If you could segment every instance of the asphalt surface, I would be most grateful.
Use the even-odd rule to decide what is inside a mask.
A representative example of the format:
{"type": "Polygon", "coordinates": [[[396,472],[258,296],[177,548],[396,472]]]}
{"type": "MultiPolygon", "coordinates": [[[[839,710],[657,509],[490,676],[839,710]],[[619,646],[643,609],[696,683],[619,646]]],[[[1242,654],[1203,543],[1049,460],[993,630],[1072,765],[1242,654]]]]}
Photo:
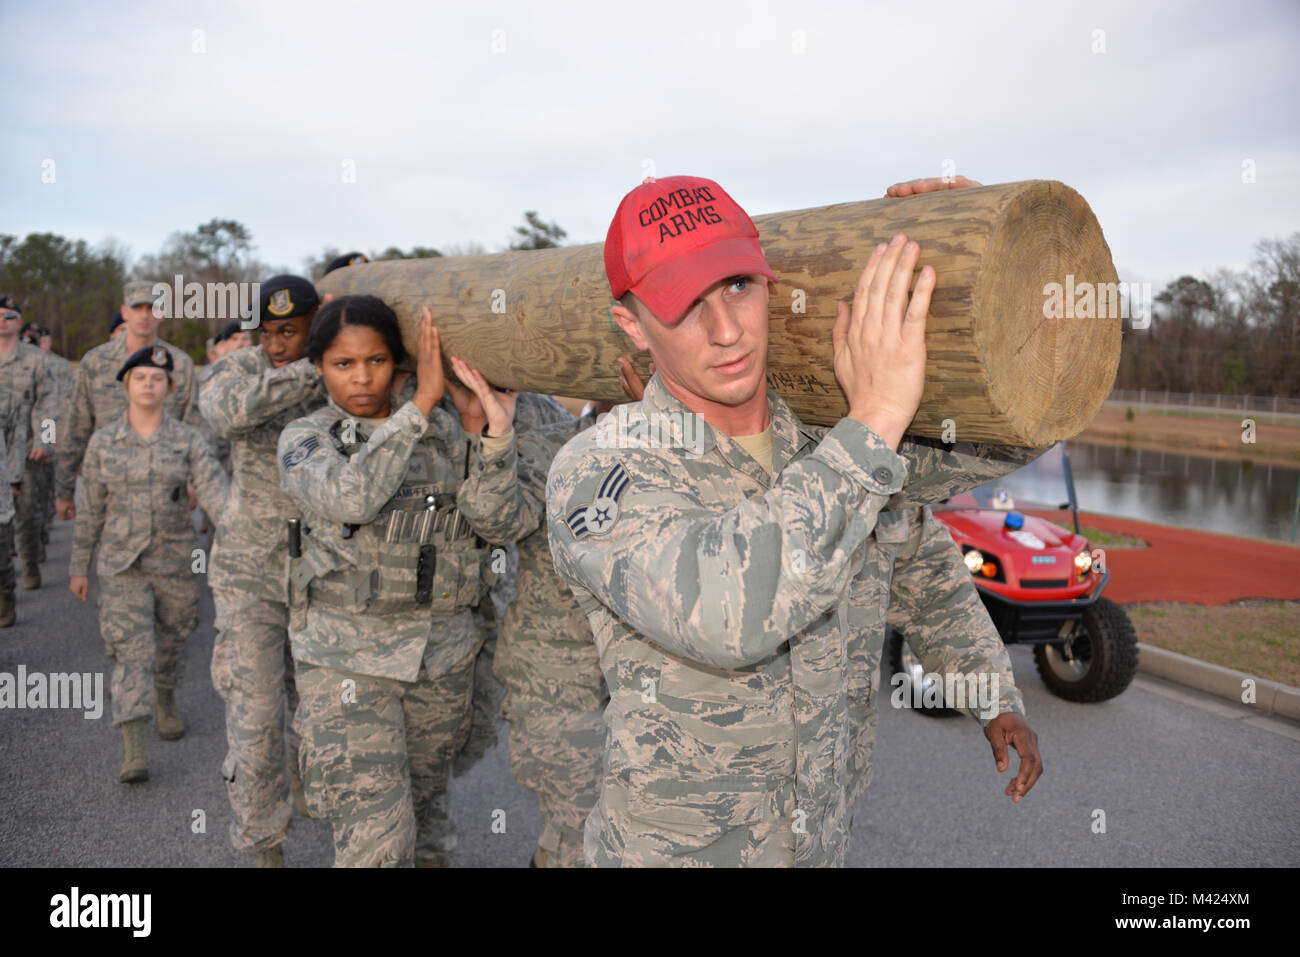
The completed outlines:
{"type": "MultiPolygon", "coordinates": [[[[1001,793],[1014,770],[998,775],[983,731],[970,718],[935,720],[904,710],[882,709],[874,781],[857,807],[848,863],[854,866],[1300,866],[1300,723],[1261,717],[1238,705],[1142,676],[1119,698],[1099,705],[1076,705],[1052,697],[1039,681],[1028,649],[1012,647],[1013,664],[1045,762],[1045,775],[1019,806],[1001,793]]],[[[80,604],[65,587],[72,523],[55,523],[39,591],[18,590],[18,625],[0,632],[0,672],[103,672],[105,713],[96,721],[70,710],[0,710],[0,865],[98,867],[145,866],[251,867],[251,857],[232,850],[228,835],[230,815],[219,767],[225,751],[223,708],[208,676],[214,607],[206,590],[200,607],[201,625],[187,645],[179,699],[188,732],[179,742],[161,742],[151,728],[149,782],[131,787],[117,782],[122,740],[107,711],[108,667],[97,625],[94,578],[89,602],[80,604]]],[[[452,783],[452,800],[460,837],[454,856],[455,866],[510,867],[527,865],[540,829],[536,798],[515,783],[509,771],[503,728],[501,742],[465,777],[452,783]],[[503,834],[493,830],[500,810],[505,812],[503,834]]],[[[298,819],[284,848],[289,866],[328,866],[332,860],[331,830],[326,822],[298,819]]]]}

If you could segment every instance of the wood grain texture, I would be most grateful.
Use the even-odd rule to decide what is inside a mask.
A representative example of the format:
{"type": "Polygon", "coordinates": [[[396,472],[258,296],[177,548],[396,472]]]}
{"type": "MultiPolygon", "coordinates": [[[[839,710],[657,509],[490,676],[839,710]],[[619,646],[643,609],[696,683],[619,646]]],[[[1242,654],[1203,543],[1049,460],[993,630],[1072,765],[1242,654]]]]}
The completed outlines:
{"type": "MultiPolygon", "coordinates": [[[[755,216],[764,250],[777,277],[770,303],[768,381],[806,422],[833,425],[848,408],[833,372],[831,334],[838,299],[851,299],[859,275],[876,244],[902,231],[921,245],[920,265],[931,264],[938,278],[927,325],[927,385],[910,433],[941,438],[950,419],[957,439],[1039,447],[1078,434],[1098,411],[1113,382],[1119,362],[1121,326],[1117,299],[1106,318],[1046,318],[1044,289],[1048,283],[1113,287],[1118,278],[1100,226],[1083,197],[1062,182],[1037,180],[755,216]]],[[[612,320],[601,243],[555,249],[421,260],[379,261],[337,269],[317,284],[322,293],[379,295],[398,313],[408,348],[414,349],[417,315],[425,304],[432,308],[446,352],[458,354],[497,385],[542,393],[622,401],[615,358],[628,355],[644,378],[648,362],[612,320]]]]}

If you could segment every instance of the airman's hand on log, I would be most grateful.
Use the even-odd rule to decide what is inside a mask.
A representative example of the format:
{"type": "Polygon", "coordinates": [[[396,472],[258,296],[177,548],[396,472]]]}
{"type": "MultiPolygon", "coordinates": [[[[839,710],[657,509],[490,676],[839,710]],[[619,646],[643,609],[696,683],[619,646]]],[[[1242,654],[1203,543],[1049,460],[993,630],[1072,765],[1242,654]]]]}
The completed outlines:
{"type": "Polygon", "coordinates": [[[958,175],[950,178],[936,177],[920,178],[894,184],[888,187],[885,198],[899,198],[939,190],[969,187],[982,186],[980,182],[971,180],[964,176],[958,175]]]}
{"type": "MultiPolygon", "coordinates": [[[[636,371],[627,357],[619,357],[617,361],[620,371],[620,384],[624,391],[631,401],[640,401],[644,395],[645,383],[636,371]]],[[[594,404],[593,409],[598,417],[612,410],[617,403],[610,401],[602,401],[594,404]]],[[[649,364],[649,372],[652,377],[655,372],[655,365],[652,360],[649,364]]]]}
{"type": "Polygon", "coordinates": [[[466,432],[481,432],[485,421],[487,425],[487,435],[495,437],[502,436],[512,428],[518,394],[513,390],[499,390],[490,385],[478,370],[470,367],[458,357],[452,356],[451,363],[453,371],[463,386],[449,380],[447,385],[462,421],[462,425],[466,432]]]}
{"type": "Polygon", "coordinates": [[[433,323],[432,310],[427,306],[421,312],[419,323],[416,379],[417,383],[413,401],[427,418],[444,393],[446,385],[441,356],[438,328],[433,323]]]}
{"type": "Polygon", "coordinates": [[[918,409],[925,384],[925,327],[931,295],[936,283],[936,271],[928,264],[921,271],[910,298],[907,291],[920,254],[919,245],[900,233],[889,244],[881,243],[873,253],[858,282],[852,305],[841,301],[832,332],[835,374],[849,402],[848,416],[867,424],[895,449],[918,409]]]}
{"type": "MultiPolygon", "coordinates": [[[[621,357],[617,360],[620,370],[620,384],[625,392],[632,401],[640,401],[644,395],[645,384],[633,367],[629,359],[621,357]]],[[[652,377],[656,370],[655,364],[652,360],[649,364],[649,372],[652,377]]]]}

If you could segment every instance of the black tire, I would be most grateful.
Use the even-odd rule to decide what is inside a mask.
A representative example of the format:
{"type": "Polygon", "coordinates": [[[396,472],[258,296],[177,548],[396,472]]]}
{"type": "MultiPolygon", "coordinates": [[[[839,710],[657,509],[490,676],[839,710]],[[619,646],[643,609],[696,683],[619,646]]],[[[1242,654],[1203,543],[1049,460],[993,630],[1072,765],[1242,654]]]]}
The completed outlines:
{"type": "MultiPolygon", "coordinates": [[[[910,683],[914,680],[915,668],[921,667],[909,648],[905,648],[905,639],[902,633],[888,626],[885,642],[883,660],[886,669],[881,682],[883,694],[887,688],[891,694],[895,686],[891,682],[891,676],[901,672],[909,675],[904,698],[909,704],[913,699],[910,683]]],[[[943,718],[959,716],[961,712],[945,707],[930,707],[922,706],[910,709],[928,717],[943,718]]]]}
{"type": "Polygon", "coordinates": [[[1083,629],[1067,644],[1072,661],[1066,658],[1063,644],[1039,644],[1034,646],[1034,659],[1040,675],[1051,692],[1062,699],[1078,702],[1099,702],[1115,697],[1129,686],[1137,672],[1138,654],[1136,633],[1127,615],[1120,606],[1108,599],[1102,598],[1085,610],[1082,621],[1083,629]]]}

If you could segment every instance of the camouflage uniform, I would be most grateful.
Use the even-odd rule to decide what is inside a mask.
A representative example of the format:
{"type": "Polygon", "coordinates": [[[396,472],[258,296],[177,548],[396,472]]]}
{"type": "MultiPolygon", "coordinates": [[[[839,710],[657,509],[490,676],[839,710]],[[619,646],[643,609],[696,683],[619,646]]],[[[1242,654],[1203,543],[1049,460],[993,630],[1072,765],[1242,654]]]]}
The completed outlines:
{"type": "MultiPolygon", "coordinates": [[[[507,692],[495,667],[499,628],[518,592],[517,581],[520,565],[519,548],[511,544],[502,552],[493,552],[490,558],[494,567],[505,565],[491,589],[491,602],[480,601],[475,613],[485,636],[474,665],[474,686],[471,729],[466,743],[455,758],[454,772],[457,777],[468,772],[497,741],[507,692]]],[[[420,826],[415,862],[420,866],[448,866],[457,840],[447,792],[442,792],[431,804],[420,826]]],[[[513,431],[519,440],[540,426],[558,422],[573,423],[574,417],[551,396],[524,392],[517,396],[513,431]]],[[[477,497],[476,485],[482,472],[471,472],[460,494],[477,497]]],[[[533,483],[543,494],[548,459],[540,464],[540,473],[534,476],[533,483]]],[[[520,519],[533,529],[539,524],[540,509],[534,508],[534,515],[520,513],[520,519]]],[[[516,498],[516,507],[528,507],[528,498],[516,498]]]]}
{"type": "Polygon", "coordinates": [[[232,474],[233,466],[231,441],[223,435],[203,410],[203,395],[217,368],[217,363],[211,362],[195,369],[195,375],[200,414],[198,427],[213,446],[219,460],[228,474],[232,474]]]}
{"type": "MultiPolygon", "coordinates": [[[[501,718],[501,706],[507,692],[494,672],[498,627],[518,592],[519,551],[512,543],[505,550],[504,567],[491,590],[493,602],[480,602],[478,613],[485,630],[485,641],[476,661],[475,672],[474,719],[469,742],[457,761],[457,774],[463,773],[497,740],[501,718]]],[[[550,396],[524,392],[517,396],[513,427],[516,438],[520,439],[541,426],[559,422],[570,423],[575,419],[560,403],[550,396]]],[[[535,528],[539,517],[519,511],[530,504],[519,488],[513,501],[511,514],[535,528]]],[[[477,500],[479,494],[478,486],[485,473],[472,471],[466,478],[461,494],[477,500]]],[[[544,487],[546,469],[550,466],[547,461],[534,463],[542,470],[532,477],[544,487]]],[[[488,439],[485,449],[495,442],[499,448],[502,440],[488,439]]]]}
{"type": "MultiPolygon", "coordinates": [[[[0,386],[13,390],[20,398],[28,450],[39,448],[53,454],[54,446],[44,440],[58,419],[59,408],[58,384],[41,349],[21,341],[16,341],[14,350],[0,358],[0,386]]],[[[40,499],[41,477],[36,462],[25,459],[23,484],[17,503],[17,550],[24,564],[36,565],[42,556],[41,533],[44,527],[44,514],[40,499]]]]}
{"type": "Polygon", "coordinates": [[[284,428],[278,446],[282,488],[304,508],[302,558],[290,559],[290,631],[300,699],[294,723],[301,736],[300,762],[307,805],[314,815],[333,820],[337,867],[413,864],[418,825],[435,796],[445,791],[451,762],[469,734],[474,662],[484,635],[471,609],[486,592],[488,547],[479,542],[514,542],[517,456],[512,432],[498,448],[484,449],[478,436],[465,436],[451,402],[445,398],[426,419],[410,401],[380,423],[353,420],[333,402],[284,428]],[[470,469],[483,473],[473,496],[459,492],[470,469]]]}
{"type": "MultiPolygon", "coordinates": [[[[127,335],[123,334],[87,352],[77,367],[71,396],[64,400],[57,433],[55,496],[61,499],[73,499],[77,473],[93,431],[122,417],[128,405],[123,385],[115,378],[130,355],[126,346],[127,335]]],[[[174,418],[194,426],[199,425],[196,385],[192,360],[180,348],[157,338],[156,343],[166,348],[171,354],[174,366],[171,376],[176,388],[167,398],[164,409],[174,418]]]]}
{"type": "Polygon", "coordinates": [[[284,426],[324,403],[324,391],[314,365],[305,358],[275,369],[260,346],[236,351],[219,361],[199,396],[203,419],[231,450],[233,473],[230,504],[216,531],[208,579],[213,590],[219,631],[212,655],[212,679],[226,706],[227,755],[221,768],[232,810],[231,839],[235,849],[257,853],[281,843],[289,831],[292,809],[286,759],[296,768],[299,743],[290,723],[297,702],[288,634],[288,609],[284,574],[288,540],[286,519],[302,517],[297,504],[281,491],[275,447],[284,426]]]}
{"type": "MultiPolygon", "coordinates": [[[[600,425],[569,442],[555,458],[548,484],[548,529],[556,570],[571,585],[592,626],[610,696],[602,789],[585,829],[585,859],[593,865],[842,865],[851,823],[851,802],[868,780],[879,654],[883,641],[886,598],[922,604],[908,609],[928,670],[996,673],[1000,682],[997,712],[1024,712],[1005,649],[993,630],[951,538],[942,543],[920,505],[1018,467],[1044,451],[959,445],[950,450],[904,439],[897,454],[873,430],[849,418],[828,429],[803,426],[777,393],[769,390],[774,480],[737,442],[701,423],[703,453],[693,459],[685,448],[617,448],[600,425]],[[908,541],[885,544],[871,537],[884,508],[913,511],[916,517],[889,519],[887,533],[908,541]],[[892,588],[880,575],[887,560],[894,564],[892,588]],[[922,531],[911,547],[911,521],[922,531]]],[[[690,414],[654,377],[629,412],[690,414]]]]}
{"type": "MultiPolygon", "coordinates": [[[[51,372],[58,388],[55,420],[61,418],[64,403],[70,399],[73,390],[74,372],[70,362],[56,353],[51,352],[45,354],[47,366],[51,372]]],[[[47,528],[53,523],[55,510],[54,503],[54,483],[55,463],[52,457],[49,462],[35,463],[38,480],[38,497],[43,526],[47,528]]],[[[55,432],[56,446],[58,436],[55,432]]]]}
{"type": "Polygon", "coordinates": [[[567,421],[554,421],[520,434],[521,475],[536,479],[524,487],[527,527],[535,529],[519,542],[518,596],[506,611],[501,628],[494,673],[508,688],[503,710],[510,725],[510,760],[516,782],[537,794],[543,825],[538,845],[545,854],[546,867],[583,867],[583,824],[598,799],[605,734],[601,710],[607,693],[591,628],[568,587],[554,572],[545,525],[545,479],[555,454],[568,441],[595,422],[594,414],[578,419],[565,413],[567,421]]]}
{"type": "MultiPolygon", "coordinates": [[[[0,387],[0,461],[3,465],[7,483],[16,484],[23,480],[25,453],[25,431],[23,427],[22,405],[11,389],[0,387]]],[[[13,557],[10,553],[10,547],[13,543],[15,510],[14,497],[7,486],[0,490],[0,593],[6,593],[12,598],[15,588],[15,579],[13,557]]]]}
{"type": "Polygon", "coordinates": [[[45,354],[47,365],[50,369],[55,379],[59,389],[60,405],[71,396],[75,378],[75,373],[71,362],[57,353],[50,352],[45,354]]]}
{"type": "Polygon", "coordinates": [[[91,556],[98,548],[99,606],[101,632],[110,658],[114,659],[111,692],[114,725],[152,714],[154,688],[174,689],[179,681],[181,649],[197,623],[198,580],[192,569],[195,539],[186,492],[187,483],[192,485],[204,507],[216,516],[224,511],[229,483],[199,431],[165,414],[155,433],[143,438],[131,427],[125,415],[95,432],[87,445],[83,469],[83,508],[78,511],[69,574],[88,576],[91,556]]]}

